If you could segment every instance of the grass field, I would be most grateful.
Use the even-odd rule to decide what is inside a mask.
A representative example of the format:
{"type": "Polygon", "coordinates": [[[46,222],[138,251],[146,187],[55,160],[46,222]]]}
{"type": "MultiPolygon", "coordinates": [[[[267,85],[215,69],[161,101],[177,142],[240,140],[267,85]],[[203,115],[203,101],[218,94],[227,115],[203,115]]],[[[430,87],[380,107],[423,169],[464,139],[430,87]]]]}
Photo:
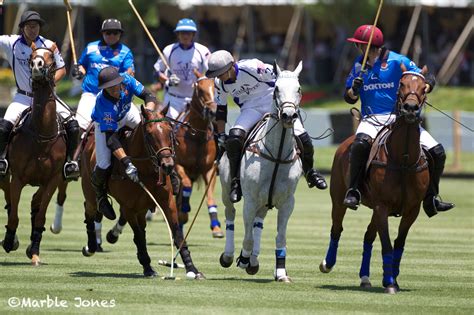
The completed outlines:
{"type": "MultiPolygon", "coordinates": [[[[394,296],[384,295],[381,283],[381,261],[379,240],[375,242],[371,278],[374,288],[368,291],[360,290],[358,275],[363,235],[371,213],[367,208],[348,212],[339,249],[338,263],[331,274],[320,274],[318,266],[325,253],[330,231],[330,201],[328,191],[309,190],[301,180],[296,197],[296,207],[289,223],[287,270],[295,283],[287,284],[273,282],[275,225],[276,217],[274,210],[267,216],[262,241],[259,273],[252,277],[234,266],[228,269],[221,268],[217,260],[224,247],[224,240],[211,239],[206,211],[201,212],[189,239],[190,248],[195,264],[208,278],[203,281],[186,280],[182,268],[175,272],[182,280],[166,281],[160,278],[144,279],[137,259],[130,229],[126,228],[117,245],[104,244],[105,252],[91,257],[83,257],[80,250],[87,240],[83,222],[82,196],[78,182],[71,185],[66,206],[63,231],[58,235],[45,231],[41,249],[43,265],[37,268],[31,267],[24,251],[29,242],[29,199],[34,189],[30,187],[24,190],[21,206],[19,234],[20,250],[8,254],[0,250],[0,313],[37,311],[41,313],[62,312],[95,313],[109,311],[122,313],[209,314],[252,314],[364,313],[457,314],[474,313],[474,276],[473,181],[444,179],[442,183],[443,198],[456,202],[457,208],[429,219],[422,213],[409,234],[398,280],[403,291],[394,296]],[[9,298],[46,299],[48,295],[52,299],[66,300],[68,308],[13,308],[8,305],[9,298]],[[85,307],[92,300],[113,302],[114,308],[85,307]],[[79,298],[83,300],[84,307],[76,308],[79,298]]],[[[170,253],[166,228],[161,219],[156,219],[147,227],[149,250],[154,265],[161,276],[169,275],[169,269],[157,265],[158,259],[169,259],[170,253]]],[[[240,250],[243,231],[240,215],[236,223],[236,251],[240,250]]],[[[202,190],[195,190],[192,202],[195,211],[201,197],[202,190]]],[[[399,218],[390,220],[393,240],[399,218]]],[[[51,224],[54,208],[50,205],[47,224],[51,224]]],[[[104,225],[105,232],[113,225],[109,220],[104,225]]],[[[6,215],[4,211],[0,215],[1,222],[6,222],[6,215]]]]}

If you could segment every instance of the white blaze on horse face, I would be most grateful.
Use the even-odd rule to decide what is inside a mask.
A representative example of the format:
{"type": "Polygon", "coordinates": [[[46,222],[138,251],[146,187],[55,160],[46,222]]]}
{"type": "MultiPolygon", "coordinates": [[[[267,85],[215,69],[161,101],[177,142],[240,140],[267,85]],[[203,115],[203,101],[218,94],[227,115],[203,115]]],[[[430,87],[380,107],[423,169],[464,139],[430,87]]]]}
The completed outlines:
{"type": "Polygon", "coordinates": [[[45,66],[46,54],[50,53],[50,51],[46,49],[40,48],[36,50],[36,54],[35,58],[33,58],[30,65],[33,79],[41,78],[43,77],[43,73],[42,71],[45,66]]]}
{"type": "Polygon", "coordinates": [[[162,133],[163,131],[163,130],[160,124],[156,124],[156,129],[157,127],[158,132],[162,133]]]}

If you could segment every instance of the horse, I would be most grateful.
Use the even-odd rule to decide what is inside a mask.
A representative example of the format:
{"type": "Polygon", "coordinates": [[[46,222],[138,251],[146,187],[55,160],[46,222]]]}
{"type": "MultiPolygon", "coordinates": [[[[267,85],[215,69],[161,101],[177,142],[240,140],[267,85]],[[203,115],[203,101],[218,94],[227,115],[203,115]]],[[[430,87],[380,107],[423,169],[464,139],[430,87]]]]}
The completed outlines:
{"type": "MultiPolygon", "coordinates": [[[[170,174],[174,166],[174,137],[170,121],[160,113],[141,107],[142,120],[134,130],[123,141],[124,148],[138,169],[141,181],[159,203],[165,213],[174,237],[175,246],[179,247],[184,238],[178,222],[177,209],[168,175],[170,174]]],[[[139,185],[133,182],[126,177],[123,166],[115,160],[113,164],[112,176],[108,181],[108,191],[120,205],[120,212],[132,228],[134,235],[134,242],[137,248],[137,257],[143,268],[144,277],[153,277],[158,275],[151,266],[151,260],[147,251],[145,226],[146,228],[146,213],[148,208],[155,208],[154,202],[139,185]]],[[[94,222],[97,212],[96,196],[91,181],[91,174],[95,164],[95,142],[92,137],[86,144],[81,156],[81,165],[82,187],[85,199],[85,219],[88,241],[82,252],[84,256],[92,256],[97,250],[97,246],[94,222]]],[[[204,275],[194,266],[186,242],[181,248],[180,254],[185,266],[188,278],[199,279],[204,279],[204,275]]]]}
{"type": "MultiPolygon", "coordinates": [[[[420,73],[406,71],[406,67],[401,65],[402,73],[399,85],[396,106],[396,118],[394,122],[384,127],[377,136],[372,147],[366,172],[366,177],[361,187],[362,203],[373,210],[372,217],[364,237],[363,256],[359,275],[361,280],[361,288],[371,287],[369,276],[372,245],[378,232],[382,247],[383,269],[383,284],[386,293],[395,294],[400,290],[397,280],[401,260],[407,235],[412,225],[416,220],[420,210],[420,205],[428,188],[430,177],[428,166],[429,159],[425,154],[420,145],[420,114],[426,97],[424,76],[427,72],[426,65],[420,73]],[[398,235],[392,248],[388,226],[388,218],[392,215],[402,217],[398,229],[398,235]]],[[[331,175],[330,192],[332,203],[332,219],[331,238],[326,257],[320,264],[320,271],[324,273],[330,272],[336,263],[337,249],[340,237],[343,230],[342,224],[346,210],[343,201],[348,185],[349,159],[350,147],[355,137],[351,136],[340,145],[335,153],[331,175]]]]}
{"type": "Polygon", "coordinates": [[[32,43],[32,52],[29,62],[32,76],[33,102],[30,115],[26,117],[21,125],[14,130],[8,149],[11,176],[10,189],[11,207],[9,211],[5,237],[1,244],[7,253],[19,247],[16,238],[16,231],[19,222],[18,215],[18,206],[22,190],[25,185],[39,186],[31,201],[31,220],[32,228],[30,238],[31,242],[26,251],[27,256],[31,259],[32,265],[37,266],[41,263],[39,256],[41,239],[45,223],[45,217],[48,205],[56,188],[62,180],[62,167],[66,157],[66,142],[59,124],[57,120],[55,95],[54,90],[54,76],[56,69],[53,52],[56,48],[38,48],[32,43]]]}
{"type": "MultiPolygon", "coordinates": [[[[288,221],[293,211],[295,200],[294,195],[299,179],[303,173],[302,166],[293,129],[294,122],[298,119],[299,104],[301,99],[301,89],[298,77],[302,69],[302,61],[294,71],[281,70],[275,61],[273,70],[276,75],[275,89],[273,95],[273,111],[266,116],[262,122],[257,125],[247,141],[248,145],[241,160],[240,171],[241,186],[244,200],[243,209],[243,216],[245,231],[242,250],[237,260],[237,266],[245,270],[249,274],[257,274],[259,267],[258,257],[260,250],[260,242],[263,226],[263,222],[268,210],[274,207],[278,208],[278,216],[276,244],[276,266],[274,276],[275,280],[281,282],[291,282],[285,267],[286,257],[286,233],[288,221]]],[[[231,266],[234,256],[234,233],[235,207],[230,201],[229,196],[231,178],[228,159],[226,152],[221,159],[219,165],[220,178],[222,186],[222,199],[225,206],[226,224],[226,241],[225,248],[219,259],[221,266],[227,268],[231,266]]]]}
{"type": "Polygon", "coordinates": [[[217,216],[217,208],[214,196],[217,166],[215,164],[217,150],[214,138],[214,124],[217,106],[214,100],[214,81],[206,77],[194,69],[194,73],[197,77],[192,98],[190,103],[184,114],[179,120],[184,124],[179,124],[176,134],[178,144],[176,148],[176,169],[181,179],[179,195],[177,197],[180,223],[185,224],[188,220],[188,214],[191,209],[190,202],[189,204],[193,183],[202,177],[207,188],[207,203],[210,219],[210,226],[213,238],[223,238],[224,235],[220,227],[220,223],[217,216]]]}

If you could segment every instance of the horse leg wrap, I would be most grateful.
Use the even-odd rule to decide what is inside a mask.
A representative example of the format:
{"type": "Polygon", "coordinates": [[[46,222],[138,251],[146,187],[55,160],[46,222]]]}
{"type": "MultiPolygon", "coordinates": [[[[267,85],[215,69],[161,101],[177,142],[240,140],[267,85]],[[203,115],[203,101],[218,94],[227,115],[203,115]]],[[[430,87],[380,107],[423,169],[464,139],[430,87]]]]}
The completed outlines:
{"type": "MultiPolygon", "coordinates": [[[[283,271],[286,267],[285,265],[286,263],[286,248],[275,249],[276,263],[276,268],[278,272],[278,269],[283,269],[283,271]]],[[[278,277],[278,274],[277,275],[278,277]]]]}
{"type": "Polygon", "coordinates": [[[328,250],[325,258],[326,262],[328,268],[331,268],[336,264],[337,252],[338,247],[339,239],[335,239],[331,238],[328,250]]]}
{"type": "Polygon", "coordinates": [[[360,269],[359,276],[361,278],[365,276],[370,278],[370,264],[372,251],[373,245],[368,243],[364,242],[363,246],[362,261],[360,269]]]}
{"type": "Polygon", "coordinates": [[[36,216],[39,211],[39,209],[31,209],[30,215],[31,223],[31,229],[30,240],[32,240],[31,237],[32,236],[34,231],[35,221],[36,216]]]}
{"type": "Polygon", "coordinates": [[[194,265],[191,258],[190,252],[187,246],[184,246],[181,248],[180,255],[185,266],[186,273],[187,272],[193,272],[197,275],[198,271],[196,267],[194,265]]]}
{"type": "Polygon", "coordinates": [[[393,254],[393,277],[395,281],[397,277],[398,277],[400,269],[400,264],[404,249],[405,248],[395,248],[393,254]]]}
{"type": "Polygon", "coordinates": [[[190,187],[183,187],[182,196],[182,202],[181,211],[185,213],[191,212],[190,199],[192,192],[192,188],[190,187]]]}
{"type": "Polygon", "coordinates": [[[148,250],[141,251],[143,250],[139,250],[138,252],[137,250],[137,256],[138,260],[143,267],[147,267],[150,266],[151,262],[150,256],[149,255],[147,251],[148,250]]]}
{"type": "Polygon", "coordinates": [[[102,244],[101,234],[102,224],[101,222],[94,221],[94,223],[95,235],[97,244],[102,244]]]}
{"type": "Polygon", "coordinates": [[[248,257],[244,256],[244,254],[242,250],[239,256],[236,261],[238,267],[244,269],[248,267],[250,263],[250,254],[248,257]]]}
{"type": "Polygon", "coordinates": [[[211,205],[213,206],[208,206],[210,221],[211,221],[210,226],[211,230],[212,229],[217,226],[220,227],[221,225],[220,221],[218,220],[217,211],[217,206],[215,205],[211,205]],[[211,213],[211,208],[215,209],[214,211],[213,209],[211,213]]]}
{"type": "Polygon", "coordinates": [[[91,253],[95,253],[97,250],[97,243],[96,238],[95,225],[93,221],[91,222],[86,222],[86,228],[88,240],[88,248],[91,253]]]}
{"type": "Polygon", "coordinates": [[[2,245],[3,245],[4,250],[8,253],[13,249],[16,230],[10,230],[6,225],[6,231],[4,240],[2,245]]]}
{"type": "Polygon", "coordinates": [[[260,254],[261,238],[263,230],[263,219],[259,217],[254,218],[253,231],[253,235],[254,243],[252,253],[252,255],[258,256],[260,254]]]}
{"type": "Polygon", "coordinates": [[[383,286],[386,287],[394,284],[393,271],[393,252],[389,252],[391,253],[383,254],[383,286]]]}
{"type": "Polygon", "coordinates": [[[34,255],[39,255],[40,251],[40,243],[42,238],[42,234],[45,230],[44,226],[40,228],[34,228],[33,232],[31,236],[31,254],[34,255]]]}

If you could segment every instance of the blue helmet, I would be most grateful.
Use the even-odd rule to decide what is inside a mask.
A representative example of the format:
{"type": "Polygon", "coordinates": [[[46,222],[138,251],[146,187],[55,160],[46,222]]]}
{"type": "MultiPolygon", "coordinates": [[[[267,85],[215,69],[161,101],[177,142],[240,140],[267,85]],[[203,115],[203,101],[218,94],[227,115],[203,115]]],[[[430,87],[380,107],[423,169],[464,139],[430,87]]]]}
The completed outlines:
{"type": "Polygon", "coordinates": [[[175,32],[182,32],[180,31],[187,32],[197,32],[197,28],[196,23],[191,19],[185,18],[180,20],[179,20],[174,31],[175,32]]]}

